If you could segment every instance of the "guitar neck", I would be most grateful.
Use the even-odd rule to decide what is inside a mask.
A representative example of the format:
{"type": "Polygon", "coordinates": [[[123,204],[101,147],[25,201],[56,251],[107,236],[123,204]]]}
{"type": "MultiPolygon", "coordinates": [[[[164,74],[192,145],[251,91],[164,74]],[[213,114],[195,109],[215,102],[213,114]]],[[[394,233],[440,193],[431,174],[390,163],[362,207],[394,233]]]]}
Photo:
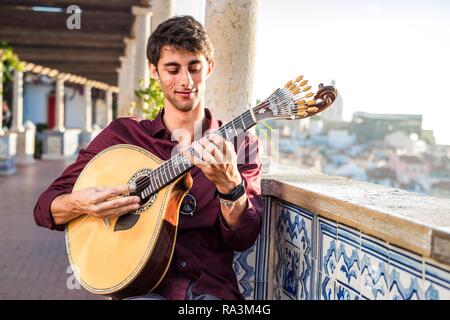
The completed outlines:
{"type": "MultiPolygon", "coordinates": [[[[148,184],[139,190],[136,190],[136,194],[142,192],[147,196],[155,193],[188,171],[194,166],[191,163],[179,153],[172,157],[150,173],[150,178],[148,184]]],[[[256,124],[251,110],[247,110],[247,111],[219,128],[214,133],[218,134],[229,141],[231,141],[240,134],[248,130],[256,124]]],[[[190,147],[187,150],[192,153],[194,152],[194,148],[190,147]]]]}

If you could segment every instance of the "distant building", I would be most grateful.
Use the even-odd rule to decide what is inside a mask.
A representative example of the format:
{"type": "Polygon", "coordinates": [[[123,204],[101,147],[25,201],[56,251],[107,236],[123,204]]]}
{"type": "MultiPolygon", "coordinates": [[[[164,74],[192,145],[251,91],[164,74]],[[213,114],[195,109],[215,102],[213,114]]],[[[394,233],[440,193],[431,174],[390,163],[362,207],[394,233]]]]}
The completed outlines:
{"type": "Polygon", "coordinates": [[[393,153],[392,152],[389,162],[389,167],[395,172],[397,181],[402,184],[409,184],[419,182],[423,182],[428,179],[431,167],[430,163],[427,162],[416,156],[399,156],[393,153]]]}
{"type": "Polygon", "coordinates": [[[348,148],[353,144],[355,140],[355,136],[350,134],[348,130],[329,130],[328,133],[327,137],[328,141],[328,146],[334,148],[339,149],[348,148]]]}
{"type": "Polygon", "coordinates": [[[397,150],[399,150],[406,154],[414,155],[420,154],[426,152],[427,148],[426,144],[423,140],[419,140],[415,133],[409,135],[402,131],[396,131],[391,133],[390,133],[385,136],[385,142],[388,147],[392,147],[397,150]]]}
{"type": "Polygon", "coordinates": [[[408,135],[415,133],[420,138],[422,134],[422,115],[386,114],[377,114],[362,112],[356,112],[353,114],[352,127],[352,131],[356,134],[359,141],[380,140],[384,140],[386,135],[395,131],[400,131],[405,133],[408,135]]]}

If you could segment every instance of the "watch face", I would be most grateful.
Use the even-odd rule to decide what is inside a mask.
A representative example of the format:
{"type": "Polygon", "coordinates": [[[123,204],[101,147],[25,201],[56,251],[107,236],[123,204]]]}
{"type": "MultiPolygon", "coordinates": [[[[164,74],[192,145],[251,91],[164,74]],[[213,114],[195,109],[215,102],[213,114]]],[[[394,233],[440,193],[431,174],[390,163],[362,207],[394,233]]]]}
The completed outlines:
{"type": "Polygon", "coordinates": [[[180,213],[185,214],[183,215],[188,215],[192,216],[194,213],[196,209],[196,201],[194,197],[190,194],[185,194],[187,195],[183,198],[182,203],[180,209],[180,213]]]}

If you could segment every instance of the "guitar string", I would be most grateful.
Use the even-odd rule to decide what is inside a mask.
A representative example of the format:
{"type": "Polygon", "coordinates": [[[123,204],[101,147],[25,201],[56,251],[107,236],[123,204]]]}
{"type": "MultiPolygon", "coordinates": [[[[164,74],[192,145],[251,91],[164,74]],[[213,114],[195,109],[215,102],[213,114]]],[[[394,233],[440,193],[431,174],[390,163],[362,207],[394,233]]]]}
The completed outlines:
{"type": "MultiPolygon", "coordinates": [[[[183,161],[179,163],[178,155],[163,164],[158,168],[154,170],[148,175],[146,179],[141,181],[136,188],[136,193],[141,192],[151,186],[148,182],[152,178],[165,182],[162,185],[156,184],[156,189],[159,189],[168,183],[161,174],[169,175],[170,177],[169,181],[174,179],[189,168],[182,168],[184,169],[180,174],[176,174],[174,178],[170,172],[170,163],[172,166],[173,172],[176,172],[174,165],[180,166],[181,164],[184,167],[185,162],[183,161]]],[[[281,107],[286,107],[291,106],[294,99],[301,99],[306,98],[306,96],[298,97],[301,93],[306,93],[304,90],[294,95],[290,90],[283,88],[278,90],[277,90],[266,100],[254,108],[254,112],[266,107],[277,98],[279,99],[278,104],[281,107]],[[279,91],[282,91],[289,99],[284,96],[280,96],[279,91]]],[[[217,130],[219,133],[222,129],[231,130],[231,125],[236,132],[236,127],[235,122],[239,122],[239,120],[243,120],[245,127],[245,121],[249,120],[249,115],[253,119],[250,112],[246,112],[217,130]]],[[[220,132],[228,138],[225,130],[224,132],[220,132]]],[[[188,148],[188,151],[193,152],[192,148],[188,148]]],[[[189,167],[190,163],[186,163],[189,167]]],[[[149,192],[149,194],[153,193],[154,192],[149,192]]],[[[235,136],[231,137],[235,139],[235,136]]]]}
{"type": "MultiPolygon", "coordinates": [[[[188,167],[192,165],[181,160],[179,163],[179,154],[170,160],[166,162],[146,176],[147,178],[139,183],[135,191],[138,193],[143,191],[152,185],[148,184],[148,180],[161,178],[161,180],[165,182],[160,187],[160,184],[156,184],[156,190],[157,190],[164,186],[167,182],[162,175],[164,173],[167,177],[167,172],[172,180],[177,176],[182,174],[177,174],[174,178],[170,172],[170,168],[169,163],[172,164],[173,170],[176,174],[176,171],[173,165],[177,165],[178,169],[182,164],[184,168],[182,172],[187,170],[184,165],[186,163],[188,167]]],[[[236,131],[236,127],[235,122],[239,122],[241,119],[244,123],[251,119],[252,123],[247,127],[254,126],[253,118],[250,112],[247,112],[242,115],[218,129],[221,134],[227,138],[228,138],[226,131],[220,132],[222,130],[232,130],[231,127],[236,131]]],[[[253,110],[258,110],[269,105],[274,99],[278,98],[282,102],[278,101],[278,106],[288,106],[293,103],[286,98],[278,95],[278,89],[270,98],[260,104],[253,110]]],[[[192,148],[186,149],[192,153],[192,148]]],[[[293,95],[289,94],[291,100],[293,95]]],[[[149,191],[148,195],[154,192],[149,191]]],[[[235,136],[231,137],[235,139],[235,136]]],[[[287,96],[288,94],[285,92],[287,96]]]]}
{"type": "MultiPolygon", "coordinates": [[[[171,179],[175,179],[170,172],[170,164],[173,168],[172,172],[173,170],[176,174],[175,165],[179,168],[181,164],[184,167],[182,172],[189,168],[185,168],[184,163],[191,167],[191,164],[186,162],[185,158],[178,154],[172,158],[161,165],[156,169],[146,176],[145,180],[140,182],[136,188],[137,193],[142,191],[149,187],[148,180],[152,178],[161,177],[163,181],[162,173],[169,175],[171,179]],[[144,189],[142,187],[145,185],[144,189]]],[[[244,123],[248,123],[249,120],[253,120],[251,113],[247,112],[232,121],[221,127],[213,133],[219,132],[223,135],[227,135],[220,131],[225,129],[230,130],[231,124],[238,122],[238,120],[242,119],[244,123]]],[[[193,147],[189,147],[186,151],[193,151],[193,147]]],[[[253,123],[248,125],[245,129],[253,125],[253,123]]],[[[237,132],[236,125],[234,125],[235,132],[237,132]]],[[[160,188],[162,186],[156,186],[160,188]]],[[[231,137],[235,138],[236,136],[231,137]]]]}

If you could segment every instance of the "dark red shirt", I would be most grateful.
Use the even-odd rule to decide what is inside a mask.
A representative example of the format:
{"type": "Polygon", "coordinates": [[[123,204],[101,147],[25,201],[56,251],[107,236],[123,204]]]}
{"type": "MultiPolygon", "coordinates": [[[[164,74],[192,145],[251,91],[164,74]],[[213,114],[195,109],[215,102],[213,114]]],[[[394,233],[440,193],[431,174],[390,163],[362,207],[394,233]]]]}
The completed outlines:
{"type": "MultiPolygon", "coordinates": [[[[191,170],[193,185],[189,193],[195,197],[197,204],[196,212],[191,216],[180,214],[178,231],[175,250],[170,268],[165,278],[155,291],[170,299],[183,299],[189,282],[195,280],[192,291],[197,294],[210,294],[227,300],[243,298],[239,291],[235,273],[232,266],[234,251],[244,251],[253,245],[260,231],[263,208],[260,181],[261,164],[256,136],[247,133],[240,146],[235,142],[235,147],[238,157],[238,169],[246,183],[247,207],[237,227],[230,231],[226,226],[221,213],[219,200],[215,196],[215,185],[209,181],[200,169],[194,166],[191,170]]],[[[34,217],[37,225],[51,229],[64,231],[65,225],[56,225],[50,211],[51,202],[59,195],[72,192],[73,186],[85,165],[98,153],[104,149],[116,144],[129,144],[141,146],[164,161],[171,157],[171,152],[178,142],[172,140],[164,125],[161,112],[154,121],[134,118],[118,118],[108,126],[84,149],[80,150],[77,160],[66,169],[41,195],[34,209],[34,217]]],[[[210,129],[220,128],[221,122],[214,119],[207,108],[204,113],[210,121],[210,129]]]]}

